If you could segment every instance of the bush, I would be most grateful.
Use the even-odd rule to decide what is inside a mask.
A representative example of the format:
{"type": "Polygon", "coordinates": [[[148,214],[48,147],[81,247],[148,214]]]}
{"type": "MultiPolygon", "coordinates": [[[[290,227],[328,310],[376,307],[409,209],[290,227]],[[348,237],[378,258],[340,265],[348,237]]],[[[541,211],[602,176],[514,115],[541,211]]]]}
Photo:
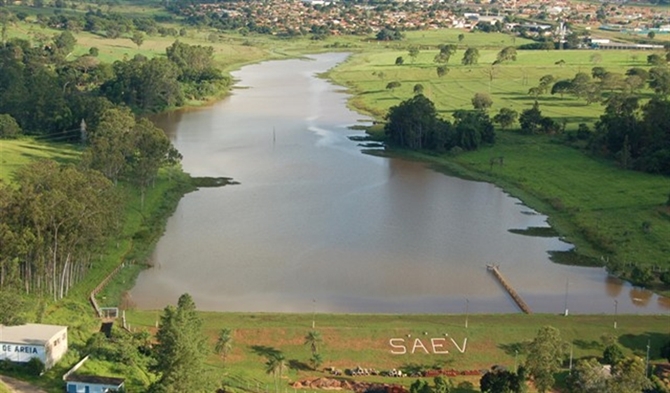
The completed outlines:
{"type": "Polygon", "coordinates": [[[33,357],[26,364],[25,368],[26,372],[30,375],[38,376],[42,374],[45,370],[45,366],[44,364],[39,358],[33,357]]]}
{"type": "Polygon", "coordinates": [[[7,114],[0,114],[0,139],[10,139],[15,138],[20,135],[22,131],[20,127],[16,121],[11,115],[7,114]]]}

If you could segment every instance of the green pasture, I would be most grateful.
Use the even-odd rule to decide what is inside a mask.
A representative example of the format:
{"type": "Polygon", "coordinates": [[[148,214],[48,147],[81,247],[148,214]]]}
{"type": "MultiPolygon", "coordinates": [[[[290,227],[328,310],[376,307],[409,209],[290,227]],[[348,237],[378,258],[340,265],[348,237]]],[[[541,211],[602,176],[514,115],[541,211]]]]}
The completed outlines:
{"type": "Polygon", "coordinates": [[[615,255],[619,260],[647,265],[670,266],[670,209],[664,206],[670,192],[670,178],[620,169],[612,162],[593,159],[574,149],[552,142],[550,138],[525,138],[510,132],[499,132],[499,143],[492,147],[450,158],[431,157],[430,161],[447,170],[455,162],[470,171],[481,174],[487,180],[500,183],[506,190],[520,197],[526,203],[550,215],[550,220],[567,239],[577,245],[579,252],[599,259],[600,255],[615,255]],[[504,156],[504,166],[490,166],[490,158],[504,156]],[[644,221],[650,223],[652,230],[648,232],[642,229],[644,221]]]}
{"type": "Polygon", "coordinates": [[[42,142],[37,142],[30,138],[22,138],[18,139],[0,139],[0,180],[10,182],[12,181],[12,174],[20,167],[36,159],[53,159],[60,162],[76,162],[79,158],[79,153],[74,147],[61,144],[42,142]]]}
{"type": "MultiPolygon", "coordinates": [[[[291,390],[290,384],[296,380],[324,376],[324,372],[309,370],[309,349],[304,343],[304,337],[312,328],[312,322],[323,339],[318,350],[325,360],[321,368],[334,367],[341,369],[360,367],[387,370],[394,368],[440,368],[462,370],[486,369],[495,364],[513,367],[515,360],[520,364],[525,360],[524,343],[531,341],[542,326],[550,325],[559,329],[564,340],[571,344],[575,359],[587,356],[601,356],[604,348],[600,338],[604,335],[615,335],[627,355],[645,356],[647,341],[651,340],[651,361],[660,361],[659,348],[670,336],[670,321],[667,316],[572,316],[511,314],[507,315],[377,315],[356,314],[342,315],[320,314],[220,313],[202,312],[203,328],[213,348],[218,331],[223,328],[233,329],[233,348],[225,364],[213,354],[208,358],[212,369],[235,391],[264,391],[266,385],[273,389],[273,378],[265,372],[265,353],[279,349],[286,357],[289,367],[280,385],[280,391],[291,390]],[[448,350],[449,354],[434,354],[431,339],[443,339],[448,334],[462,350],[465,338],[467,343],[463,354],[446,338],[443,350],[448,350]],[[390,338],[398,338],[406,350],[406,354],[391,354],[390,338]],[[615,319],[619,329],[613,328],[615,319]],[[465,329],[466,317],[469,325],[465,329]]],[[[131,311],[126,314],[134,329],[153,329],[160,315],[160,311],[131,311]]],[[[398,383],[408,386],[415,378],[349,377],[348,378],[398,383]]],[[[479,378],[461,378],[456,381],[469,380],[478,386],[479,378]]]]}
{"type": "MultiPolygon", "coordinates": [[[[531,107],[536,99],[527,93],[530,88],[538,86],[540,77],[551,74],[557,79],[572,79],[577,72],[584,72],[590,74],[593,67],[603,67],[608,71],[624,74],[631,67],[646,67],[646,52],[570,50],[560,51],[518,51],[517,60],[492,66],[500,49],[481,49],[478,65],[465,66],[460,63],[465,50],[459,49],[447,65],[448,73],[439,78],[436,71],[437,64],[433,60],[438,50],[421,50],[416,59],[411,58],[406,50],[394,50],[359,53],[328,74],[335,82],[349,87],[354,96],[350,102],[353,107],[381,118],[385,115],[390,107],[413,96],[413,87],[420,83],[424,88],[424,94],[434,102],[437,108],[446,118],[450,118],[450,113],[459,109],[472,109],[471,98],[478,92],[489,94],[493,100],[493,105],[489,112],[494,113],[504,106],[520,112],[531,107]],[[385,88],[390,81],[401,82],[401,87],[391,90],[385,88]],[[403,57],[404,65],[395,65],[396,57],[403,57]]],[[[585,101],[569,95],[552,95],[548,92],[537,98],[542,112],[560,122],[566,121],[566,129],[576,129],[579,123],[593,124],[604,110],[598,103],[587,105],[585,101]]],[[[643,91],[649,96],[651,91],[643,91]]]]}

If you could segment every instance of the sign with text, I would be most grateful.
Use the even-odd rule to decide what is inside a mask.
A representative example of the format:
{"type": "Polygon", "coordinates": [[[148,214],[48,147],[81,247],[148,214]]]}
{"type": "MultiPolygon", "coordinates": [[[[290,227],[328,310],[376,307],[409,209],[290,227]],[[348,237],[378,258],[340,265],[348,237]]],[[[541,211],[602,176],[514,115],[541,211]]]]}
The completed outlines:
{"type": "Polygon", "coordinates": [[[26,362],[35,357],[41,359],[44,363],[45,359],[45,352],[43,346],[28,345],[7,343],[0,343],[0,360],[7,359],[16,362],[26,362]]]}
{"type": "Polygon", "coordinates": [[[467,344],[467,339],[465,337],[461,346],[452,338],[445,334],[445,337],[427,338],[422,339],[418,338],[392,338],[388,341],[391,348],[391,353],[395,355],[399,355],[420,353],[440,355],[449,354],[450,350],[456,350],[461,353],[465,353],[467,344]]]}

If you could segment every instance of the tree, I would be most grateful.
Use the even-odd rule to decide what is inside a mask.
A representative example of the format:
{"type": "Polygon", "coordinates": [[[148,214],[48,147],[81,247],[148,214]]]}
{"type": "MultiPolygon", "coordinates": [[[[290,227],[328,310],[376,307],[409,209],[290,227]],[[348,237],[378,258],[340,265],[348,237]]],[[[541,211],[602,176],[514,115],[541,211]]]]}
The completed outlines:
{"type": "Polygon", "coordinates": [[[412,63],[414,63],[420,52],[420,51],[418,46],[410,46],[408,54],[412,60],[412,63]]]}
{"type": "Polygon", "coordinates": [[[63,58],[67,57],[74,49],[76,42],[76,38],[68,31],[64,31],[58,35],[54,37],[54,46],[57,54],[63,58]]]}
{"type": "Polygon", "coordinates": [[[127,169],[127,159],[133,152],[135,134],[133,132],[135,125],[135,118],[131,111],[127,109],[111,109],[103,113],[101,121],[89,137],[90,145],[88,149],[84,152],[82,162],[87,167],[98,170],[104,174],[107,178],[116,184],[119,178],[127,169]]]}
{"type": "Polygon", "coordinates": [[[172,145],[170,141],[162,130],[158,128],[146,118],[142,118],[135,124],[134,131],[134,140],[133,151],[128,160],[129,169],[128,173],[131,180],[140,187],[141,193],[141,202],[143,207],[146,188],[152,183],[161,167],[167,165],[175,165],[182,159],[181,155],[172,145]]]}
{"type": "Polygon", "coordinates": [[[151,392],[171,393],[186,392],[207,392],[212,390],[205,369],[205,361],[208,351],[206,339],[201,330],[202,322],[196,312],[196,307],[190,295],[184,293],[178,300],[177,307],[168,306],[164,309],[156,336],[157,343],[154,348],[154,355],[156,362],[154,369],[159,373],[159,377],[150,388],[151,392]]]}
{"type": "Polygon", "coordinates": [[[649,65],[656,66],[663,66],[667,63],[666,62],[665,58],[659,54],[651,54],[647,56],[647,62],[649,65]]]}
{"type": "Polygon", "coordinates": [[[402,65],[404,64],[404,60],[402,56],[398,56],[395,61],[395,65],[402,65]]]}
{"type": "Polygon", "coordinates": [[[528,346],[528,354],[525,366],[533,380],[537,389],[541,393],[548,391],[553,385],[555,381],[554,374],[559,371],[563,358],[565,344],[561,338],[559,330],[550,326],[545,326],[540,329],[535,338],[528,346]]]}
{"type": "Polygon", "coordinates": [[[461,33],[461,34],[458,35],[458,39],[459,43],[463,41],[465,37],[465,35],[461,33]]]}
{"type": "Polygon", "coordinates": [[[311,330],[305,337],[304,345],[308,345],[312,354],[313,355],[317,353],[318,353],[318,346],[319,344],[322,340],[320,333],[317,331],[311,330]]]}
{"type": "Polygon", "coordinates": [[[509,108],[505,107],[500,109],[498,113],[493,117],[493,122],[499,124],[503,130],[505,129],[513,124],[517,120],[518,116],[518,112],[509,108]]]}
{"type": "Polygon", "coordinates": [[[651,40],[653,40],[655,38],[656,34],[654,31],[649,31],[647,35],[647,37],[651,40]]]}
{"type": "Polygon", "coordinates": [[[596,66],[598,67],[593,67],[591,71],[591,76],[595,79],[602,79],[605,75],[607,72],[605,68],[600,66],[596,66]]]}
{"type": "Polygon", "coordinates": [[[656,93],[663,96],[667,96],[670,92],[670,70],[666,67],[654,67],[649,70],[649,87],[653,89],[656,93]]]}
{"type": "Polygon", "coordinates": [[[479,56],[479,52],[477,48],[469,47],[465,52],[461,62],[462,62],[463,65],[473,65],[477,64],[479,56]]]}
{"type": "Polygon", "coordinates": [[[396,88],[400,87],[401,85],[401,83],[397,81],[391,81],[386,85],[386,89],[388,90],[392,90],[392,91],[396,88]]]}
{"type": "Polygon", "coordinates": [[[477,150],[481,144],[491,144],[495,143],[495,132],[494,127],[487,113],[482,110],[456,110],[453,115],[455,119],[455,137],[456,141],[455,145],[465,150],[477,150]]]}
{"type": "Polygon", "coordinates": [[[140,48],[144,41],[144,35],[143,33],[139,31],[135,31],[132,36],[131,39],[132,42],[136,45],[137,45],[138,49],[140,48]]]}
{"type": "Polygon", "coordinates": [[[417,94],[423,94],[424,90],[424,86],[421,84],[416,84],[413,89],[413,93],[416,95],[417,94]]]}
{"type": "Polygon", "coordinates": [[[215,353],[221,356],[223,362],[225,363],[227,356],[230,352],[232,348],[232,343],[233,339],[232,334],[232,330],[228,328],[224,328],[219,331],[217,338],[217,341],[215,347],[215,353]]]}
{"type": "Polygon", "coordinates": [[[25,323],[26,319],[23,313],[25,310],[25,304],[20,294],[16,291],[6,288],[8,289],[0,289],[0,304],[3,304],[0,308],[0,325],[12,326],[15,325],[20,325],[25,323]]]}
{"type": "Polygon", "coordinates": [[[433,392],[436,393],[450,393],[453,389],[453,385],[451,380],[447,379],[442,376],[437,376],[433,378],[434,385],[433,392]]]}
{"type": "Polygon", "coordinates": [[[431,388],[427,381],[418,379],[410,385],[409,392],[412,393],[433,393],[431,388]]]}
{"type": "Polygon", "coordinates": [[[451,57],[455,53],[457,49],[456,45],[448,44],[450,45],[444,44],[439,45],[440,52],[435,56],[434,61],[437,63],[442,63],[447,64],[451,57]]]}
{"type": "Polygon", "coordinates": [[[449,70],[446,66],[439,66],[436,68],[437,76],[440,77],[440,78],[447,74],[449,70]]]}
{"type": "Polygon", "coordinates": [[[644,360],[638,357],[624,359],[612,367],[612,376],[608,382],[608,391],[612,393],[619,393],[640,392],[652,387],[651,383],[647,377],[646,368],[644,360]]]}
{"type": "Polygon", "coordinates": [[[509,46],[504,48],[497,54],[497,58],[496,62],[501,63],[507,61],[516,61],[517,55],[516,48],[512,46],[509,46]]]}
{"type": "Polygon", "coordinates": [[[387,139],[390,146],[413,149],[421,149],[426,148],[439,150],[445,147],[449,139],[450,125],[437,117],[437,112],[433,103],[423,95],[418,94],[396,106],[391,107],[386,117],[387,122],[384,128],[387,139]]]}
{"type": "MultiPolygon", "coordinates": [[[[670,362],[670,341],[667,341],[660,349],[660,353],[661,357],[665,359],[669,362],[670,362]]],[[[670,206],[670,195],[669,194],[668,201],[669,203],[666,203],[666,205],[670,206]]]]}
{"type": "Polygon", "coordinates": [[[10,139],[15,138],[20,135],[22,131],[20,127],[16,121],[11,115],[7,114],[0,114],[0,139],[10,139]]]}
{"type": "Polygon", "coordinates": [[[624,359],[624,355],[621,346],[615,343],[611,343],[605,348],[603,352],[603,364],[615,365],[620,361],[624,359]]]}
{"type": "Polygon", "coordinates": [[[561,95],[561,98],[563,98],[564,94],[571,92],[572,88],[572,82],[569,80],[560,80],[555,83],[554,83],[552,87],[551,92],[552,95],[557,94],[557,93],[561,95]]]}
{"type": "Polygon", "coordinates": [[[320,365],[323,364],[323,359],[322,355],[318,353],[314,353],[310,358],[309,360],[310,364],[311,365],[313,370],[317,370],[320,365]]]}
{"type": "Polygon", "coordinates": [[[524,385],[524,381],[515,373],[500,367],[495,367],[485,373],[480,380],[480,388],[483,393],[520,393],[524,385]]]}
{"type": "Polygon", "coordinates": [[[286,368],[286,359],[284,354],[280,352],[276,352],[268,356],[266,363],[266,371],[268,374],[272,374],[275,382],[275,391],[278,392],[279,391],[278,384],[279,379],[281,379],[284,371],[286,368]]]}
{"type": "Polygon", "coordinates": [[[607,391],[607,381],[609,378],[609,374],[595,358],[591,358],[589,359],[581,359],[577,361],[573,370],[566,382],[571,392],[576,393],[601,393],[607,391]]]}
{"type": "Polygon", "coordinates": [[[474,96],[471,101],[474,108],[475,109],[482,110],[486,110],[490,108],[492,106],[493,102],[489,94],[485,93],[477,92],[474,96]]]}

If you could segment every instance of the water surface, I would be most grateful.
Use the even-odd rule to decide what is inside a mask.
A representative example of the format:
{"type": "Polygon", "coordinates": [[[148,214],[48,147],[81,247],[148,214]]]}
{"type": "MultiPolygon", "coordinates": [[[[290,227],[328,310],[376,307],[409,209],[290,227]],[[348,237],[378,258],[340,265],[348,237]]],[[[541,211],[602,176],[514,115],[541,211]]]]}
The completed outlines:
{"type": "Polygon", "coordinates": [[[183,169],[195,176],[224,176],[234,178],[240,185],[201,190],[184,196],[153,256],[155,268],[142,272],[131,295],[140,308],[161,308],[188,291],[202,310],[249,311],[372,313],[455,313],[467,311],[472,313],[515,312],[519,311],[485,267],[497,263],[505,276],[535,312],[562,313],[567,305],[571,313],[613,313],[615,299],[620,313],[666,313],[670,305],[662,298],[609,277],[603,269],[562,266],[549,261],[549,250],[568,250],[572,247],[557,238],[531,237],[510,233],[508,229],[547,225],[546,219],[491,184],[464,180],[440,174],[418,163],[366,155],[348,136],[359,134],[348,127],[370,119],[346,109],[347,96],[340,88],[314,76],[345,60],[346,54],[324,54],[301,60],[274,61],[247,66],[234,74],[240,88],[224,101],[203,110],[169,114],[157,119],[183,155],[183,169]]]}

